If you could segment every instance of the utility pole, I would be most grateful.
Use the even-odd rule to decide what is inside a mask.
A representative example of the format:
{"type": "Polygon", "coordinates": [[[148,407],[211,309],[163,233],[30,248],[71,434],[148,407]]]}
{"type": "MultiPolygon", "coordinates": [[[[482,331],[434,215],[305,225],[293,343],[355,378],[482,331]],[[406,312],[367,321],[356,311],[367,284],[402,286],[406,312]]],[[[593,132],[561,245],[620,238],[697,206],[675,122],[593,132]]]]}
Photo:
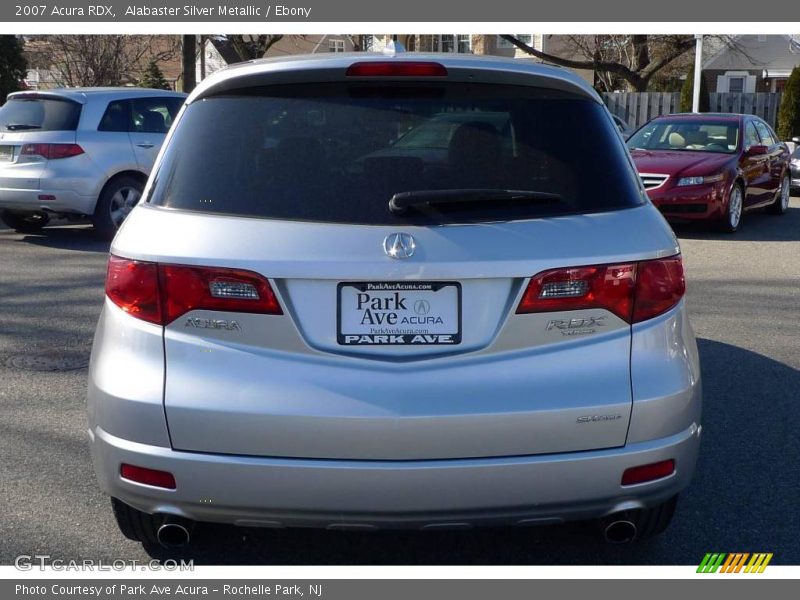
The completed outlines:
{"type": "Polygon", "coordinates": [[[694,70],[693,101],[692,106],[692,112],[696,113],[700,112],[700,101],[701,85],[702,69],[703,47],[703,34],[695,34],[696,44],[696,52],[694,70]]]}
{"type": "Polygon", "coordinates": [[[197,44],[195,35],[182,35],[182,59],[183,81],[183,91],[187,93],[191,92],[196,87],[196,67],[195,65],[197,44]]]}

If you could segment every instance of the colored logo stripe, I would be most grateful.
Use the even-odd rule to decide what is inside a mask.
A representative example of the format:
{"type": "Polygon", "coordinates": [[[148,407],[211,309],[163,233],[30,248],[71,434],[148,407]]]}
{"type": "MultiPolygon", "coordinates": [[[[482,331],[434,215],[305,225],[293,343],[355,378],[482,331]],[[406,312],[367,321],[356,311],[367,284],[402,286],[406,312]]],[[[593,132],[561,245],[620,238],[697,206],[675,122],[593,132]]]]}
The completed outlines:
{"type": "Polygon", "coordinates": [[[715,573],[719,570],[720,573],[739,573],[744,569],[743,573],[763,573],[773,556],[774,553],[731,553],[706,553],[696,572],[701,573],[715,573]]]}

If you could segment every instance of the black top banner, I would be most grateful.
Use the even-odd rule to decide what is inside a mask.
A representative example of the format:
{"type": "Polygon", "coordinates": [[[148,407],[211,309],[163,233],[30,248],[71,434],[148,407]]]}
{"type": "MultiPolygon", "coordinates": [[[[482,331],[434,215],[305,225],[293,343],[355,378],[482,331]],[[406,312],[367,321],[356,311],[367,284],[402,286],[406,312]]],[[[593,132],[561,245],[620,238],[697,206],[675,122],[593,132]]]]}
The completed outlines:
{"type": "Polygon", "coordinates": [[[621,0],[558,2],[535,0],[456,0],[432,2],[428,0],[404,0],[396,2],[369,0],[287,0],[282,3],[269,3],[256,0],[198,0],[182,2],[162,0],[98,0],[94,2],[83,0],[27,1],[0,3],[0,22],[37,23],[80,22],[312,22],[479,22],[483,23],[518,22],[716,22],[800,22],[800,3],[796,0],[774,0],[767,5],[754,6],[752,1],[738,0],[713,1],[683,0],[621,0]]]}

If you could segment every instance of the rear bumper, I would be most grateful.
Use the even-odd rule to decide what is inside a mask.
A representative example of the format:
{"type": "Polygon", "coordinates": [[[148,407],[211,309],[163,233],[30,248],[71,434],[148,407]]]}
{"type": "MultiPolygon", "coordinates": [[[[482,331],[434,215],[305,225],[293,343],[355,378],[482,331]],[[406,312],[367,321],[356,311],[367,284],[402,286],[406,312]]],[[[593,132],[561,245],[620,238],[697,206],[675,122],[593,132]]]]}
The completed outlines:
{"type": "Polygon", "coordinates": [[[92,454],[100,485],[105,492],[142,511],[168,513],[202,521],[264,527],[301,526],[337,528],[429,528],[495,524],[532,525],[601,517],[620,510],[642,508],[660,503],[688,486],[694,470],[702,428],[694,424],[672,436],[605,450],[532,456],[418,461],[376,461],[267,458],[185,452],[123,440],[97,428],[90,430],[92,454]],[[122,462],[172,472],[178,489],[170,491],[126,481],[118,475],[122,462]],[[676,473],[658,481],[626,487],[619,485],[623,471],[629,467],[670,459],[675,459],[676,473]]]}
{"type": "Polygon", "coordinates": [[[72,190],[66,189],[56,189],[43,185],[35,189],[0,188],[0,210],[10,210],[32,212],[45,211],[74,214],[86,214],[91,215],[94,211],[97,198],[93,196],[84,196],[72,190]],[[42,196],[53,197],[56,199],[49,198],[43,199],[42,196]]]}

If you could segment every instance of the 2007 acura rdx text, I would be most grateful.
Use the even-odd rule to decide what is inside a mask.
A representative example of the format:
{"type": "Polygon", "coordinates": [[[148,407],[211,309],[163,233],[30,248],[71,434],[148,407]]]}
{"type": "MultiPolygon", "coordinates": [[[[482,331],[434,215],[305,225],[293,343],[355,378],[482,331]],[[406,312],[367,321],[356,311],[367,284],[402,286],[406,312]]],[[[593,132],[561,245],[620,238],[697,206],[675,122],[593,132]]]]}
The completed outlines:
{"type": "Polygon", "coordinates": [[[124,535],[147,544],[184,545],[197,521],[251,526],[304,526],[338,528],[432,528],[477,525],[531,525],[598,519],[607,539],[618,542],[655,535],[669,525],[678,495],[690,482],[699,446],[701,398],[697,349],[685,308],[683,268],[676,237],[649,201],[615,125],[595,92],[577,77],[556,67],[464,55],[362,54],[257,61],[226,69],[205,80],[189,97],[165,143],[139,205],[131,212],[112,244],[104,305],[92,352],[88,406],[95,469],[124,535]],[[575,145],[593,147],[591,161],[575,145]]]}

